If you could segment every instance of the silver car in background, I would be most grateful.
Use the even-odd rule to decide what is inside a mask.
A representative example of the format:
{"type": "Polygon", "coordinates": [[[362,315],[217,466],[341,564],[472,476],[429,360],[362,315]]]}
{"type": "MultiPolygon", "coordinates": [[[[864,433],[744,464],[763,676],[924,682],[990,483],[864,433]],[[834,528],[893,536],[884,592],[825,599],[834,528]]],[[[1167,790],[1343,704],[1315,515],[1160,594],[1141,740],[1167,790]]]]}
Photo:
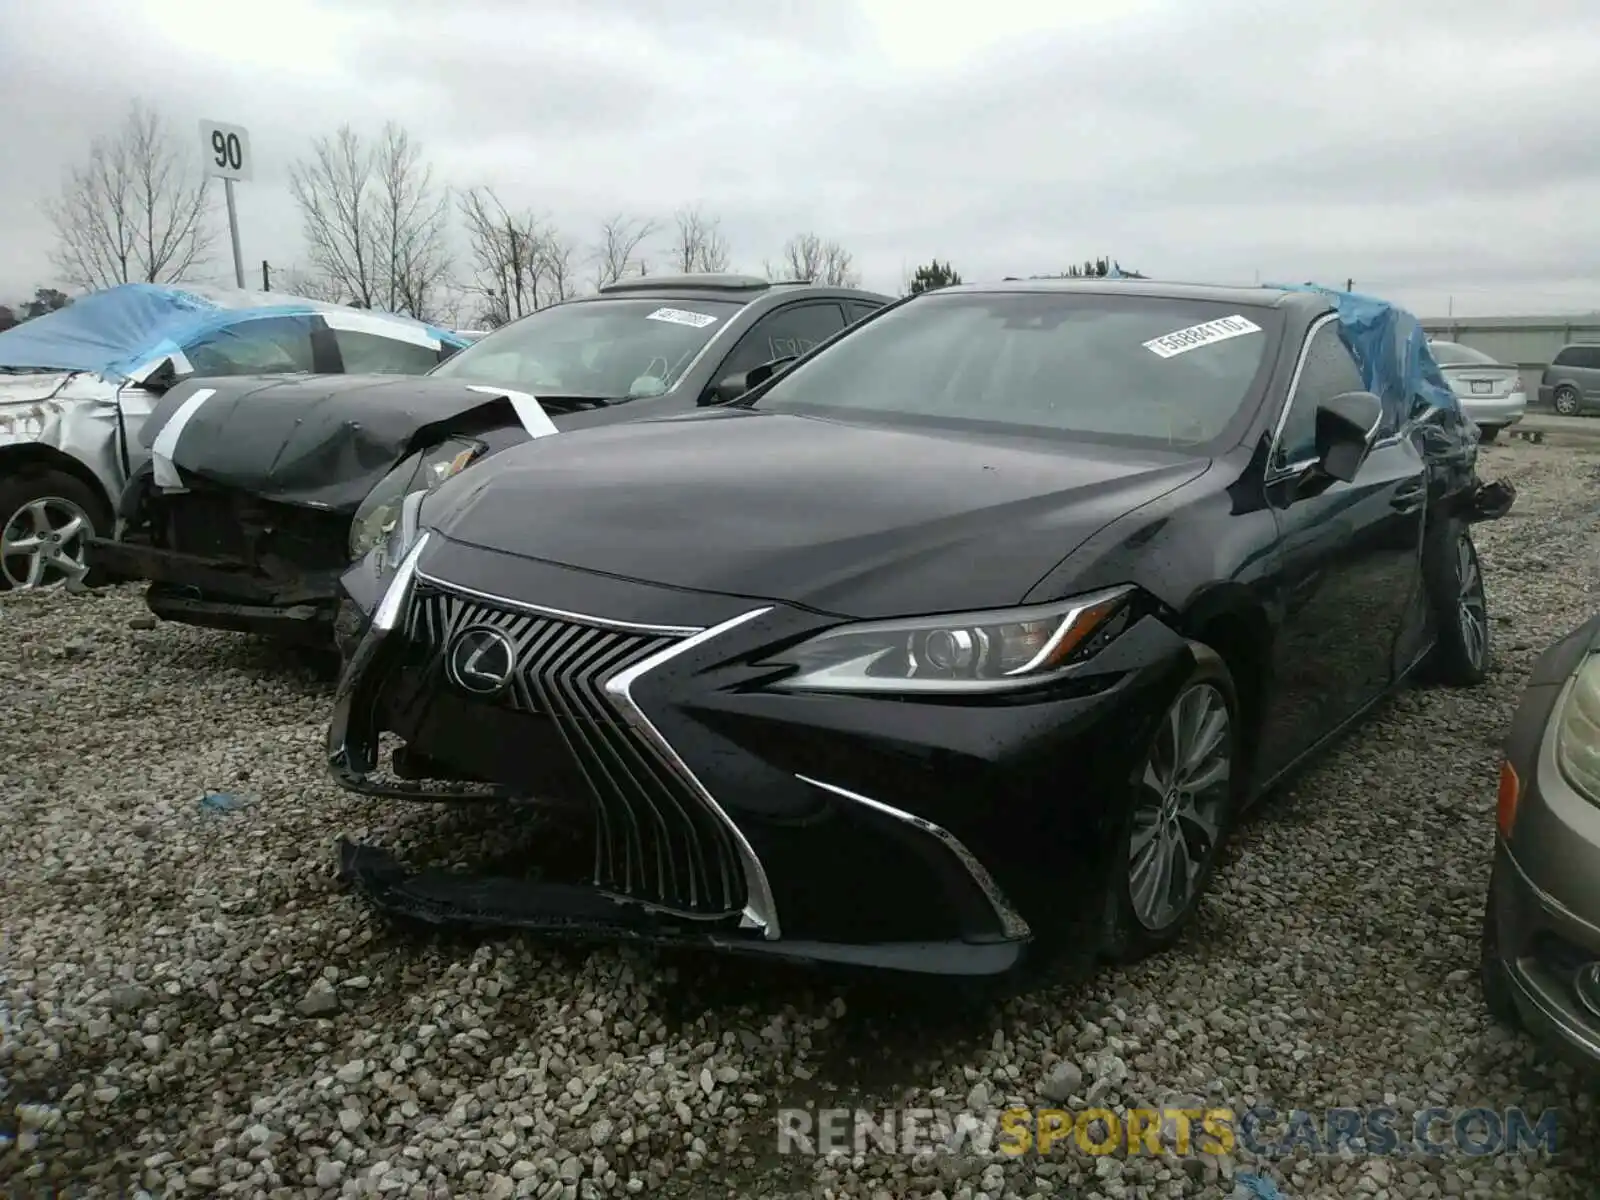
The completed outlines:
{"type": "Polygon", "coordinates": [[[1526,396],[1518,366],[1502,364],[1481,351],[1450,341],[1432,340],[1429,346],[1447,381],[1458,398],[1462,409],[1480,429],[1483,442],[1493,441],[1502,430],[1522,420],[1526,410],[1526,396]]]}

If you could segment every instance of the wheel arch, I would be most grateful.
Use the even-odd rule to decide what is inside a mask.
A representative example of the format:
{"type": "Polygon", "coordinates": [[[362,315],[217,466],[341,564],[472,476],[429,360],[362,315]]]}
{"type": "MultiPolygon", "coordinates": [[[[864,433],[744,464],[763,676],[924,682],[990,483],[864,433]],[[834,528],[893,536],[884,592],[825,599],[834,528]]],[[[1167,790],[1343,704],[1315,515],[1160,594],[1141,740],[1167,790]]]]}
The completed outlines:
{"type": "Polygon", "coordinates": [[[1188,606],[1176,623],[1179,634],[1212,650],[1222,659],[1232,677],[1242,726],[1246,734],[1244,748],[1248,764],[1253,766],[1263,718],[1271,663],[1272,628],[1266,608],[1256,596],[1242,584],[1225,584],[1207,591],[1188,606]]]}
{"type": "Polygon", "coordinates": [[[53,470],[74,478],[88,488],[101,506],[101,516],[107,521],[114,519],[116,508],[102,481],[88,466],[78,459],[54,447],[35,442],[29,442],[0,447],[0,477],[15,476],[53,470]]]}

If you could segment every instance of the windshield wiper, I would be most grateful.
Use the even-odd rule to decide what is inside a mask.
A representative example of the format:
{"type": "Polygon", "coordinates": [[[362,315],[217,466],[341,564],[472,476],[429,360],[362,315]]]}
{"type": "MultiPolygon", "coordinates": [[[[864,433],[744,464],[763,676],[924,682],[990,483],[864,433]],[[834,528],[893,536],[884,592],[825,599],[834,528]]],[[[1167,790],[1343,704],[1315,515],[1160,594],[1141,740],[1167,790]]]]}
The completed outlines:
{"type": "Polygon", "coordinates": [[[542,405],[556,408],[562,411],[576,411],[610,406],[617,401],[610,398],[599,396],[576,394],[551,394],[535,391],[534,395],[542,405]]]}

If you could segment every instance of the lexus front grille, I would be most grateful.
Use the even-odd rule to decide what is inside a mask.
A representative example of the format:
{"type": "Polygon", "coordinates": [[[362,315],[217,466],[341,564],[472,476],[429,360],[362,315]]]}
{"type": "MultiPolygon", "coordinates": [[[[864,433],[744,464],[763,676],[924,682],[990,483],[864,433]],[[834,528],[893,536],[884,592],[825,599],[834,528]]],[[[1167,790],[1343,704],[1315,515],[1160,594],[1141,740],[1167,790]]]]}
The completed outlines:
{"type": "Polygon", "coordinates": [[[429,677],[441,685],[529,716],[551,721],[593,796],[595,828],[592,883],[613,895],[683,914],[709,919],[739,913],[746,903],[746,884],[734,832],[689,786],[656,744],[631,725],[606,697],[605,682],[683,640],[684,635],[608,626],[496,605],[419,580],[405,619],[404,635],[429,677]]]}

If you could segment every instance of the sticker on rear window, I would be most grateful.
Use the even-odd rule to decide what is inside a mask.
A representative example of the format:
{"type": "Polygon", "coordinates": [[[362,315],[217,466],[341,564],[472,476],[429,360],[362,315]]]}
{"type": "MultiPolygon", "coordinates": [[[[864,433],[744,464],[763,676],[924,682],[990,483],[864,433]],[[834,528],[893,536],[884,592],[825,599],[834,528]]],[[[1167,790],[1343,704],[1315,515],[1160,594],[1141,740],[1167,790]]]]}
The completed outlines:
{"type": "Polygon", "coordinates": [[[1260,327],[1241,315],[1236,314],[1175,331],[1144,342],[1143,346],[1160,357],[1167,358],[1204,346],[1251,333],[1260,332],[1260,327]]]}
{"type": "Polygon", "coordinates": [[[719,320],[716,316],[690,311],[671,308],[661,308],[647,315],[647,319],[662,321],[697,328],[704,328],[719,320]]]}

